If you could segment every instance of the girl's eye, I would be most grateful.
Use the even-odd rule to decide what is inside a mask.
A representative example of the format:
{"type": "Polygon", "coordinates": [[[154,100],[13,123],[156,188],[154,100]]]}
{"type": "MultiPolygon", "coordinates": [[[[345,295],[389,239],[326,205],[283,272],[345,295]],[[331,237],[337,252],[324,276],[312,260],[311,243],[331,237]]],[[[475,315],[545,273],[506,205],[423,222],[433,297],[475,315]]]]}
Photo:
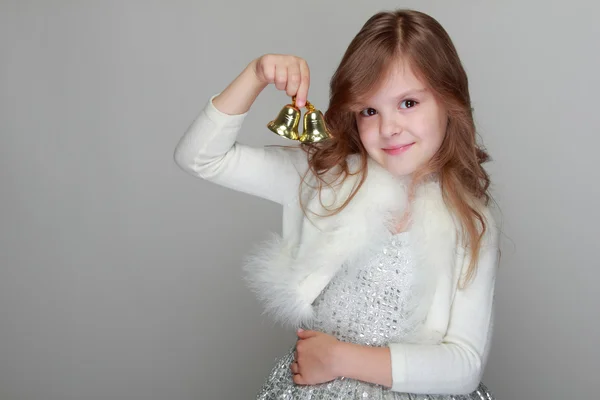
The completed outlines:
{"type": "MultiPolygon", "coordinates": [[[[419,103],[415,100],[407,99],[409,100],[405,100],[400,103],[400,108],[405,109],[412,108],[418,104],[419,103]]],[[[366,117],[372,116],[373,114],[374,116],[377,111],[375,109],[371,108],[367,108],[361,111],[360,110],[360,115],[366,117]]]]}
{"type": "Polygon", "coordinates": [[[376,110],[372,108],[368,108],[363,110],[360,112],[360,115],[365,116],[371,116],[375,114],[376,112],[376,110]]]}
{"type": "Polygon", "coordinates": [[[411,108],[413,107],[418,103],[414,100],[412,100],[408,99],[410,100],[405,100],[401,102],[401,105],[403,104],[407,104],[407,107],[403,107],[401,106],[401,108],[411,108]]]}

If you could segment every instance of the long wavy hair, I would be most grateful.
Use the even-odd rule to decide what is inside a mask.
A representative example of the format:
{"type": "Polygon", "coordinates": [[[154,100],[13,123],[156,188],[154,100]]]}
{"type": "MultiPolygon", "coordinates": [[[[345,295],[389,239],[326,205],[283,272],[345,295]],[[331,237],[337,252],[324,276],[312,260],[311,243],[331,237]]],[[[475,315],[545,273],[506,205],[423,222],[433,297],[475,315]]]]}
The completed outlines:
{"type": "Polygon", "coordinates": [[[309,170],[317,179],[319,196],[323,185],[331,184],[323,178],[334,171],[343,182],[349,175],[362,174],[359,184],[343,204],[328,215],[339,213],[350,202],[365,180],[367,173],[367,152],[360,139],[353,109],[354,104],[377,87],[393,63],[400,58],[408,62],[418,77],[432,92],[438,101],[445,106],[448,114],[447,130],[441,147],[426,167],[414,174],[414,183],[434,172],[439,178],[445,203],[460,223],[462,235],[461,239],[468,249],[471,259],[465,278],[468,282],[475,272],[482,238],[486,230],[486,221],[478,205],[490,203],[488,190],[491,180],[481,164],[488,160],[488,154],[477,144],[467,76],[454,46],[447,32],[434,18],[424,13],[412,10],[400,9],[394,11],[380,12],[370,17],[349,45],[330,82],[330,104],[324,115],[326,124],[334,137],[330,140],[315,144],[301,144],[309,159],[309,170]],[[350,171],[347,157],[353,154],[360,155],[360,167],[358,171],[350,171]]]}

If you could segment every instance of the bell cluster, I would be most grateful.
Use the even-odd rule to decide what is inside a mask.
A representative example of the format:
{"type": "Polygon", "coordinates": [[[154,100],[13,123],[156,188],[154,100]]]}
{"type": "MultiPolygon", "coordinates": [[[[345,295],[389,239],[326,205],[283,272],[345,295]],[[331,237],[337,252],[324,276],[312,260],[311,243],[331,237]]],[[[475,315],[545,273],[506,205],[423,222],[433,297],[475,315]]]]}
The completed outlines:
{"type": "Polygon", "coordinates": [[[295,103],[295,96],[291,104],[285,105],[274,120],[268,123],[267,127],[273,132],[283,137],[293,140],[299,141],[303,143],[315,143],[324,141],[332,137],[326,126],[323,114],[307,101],[306,104],[307,111],[304,116],[303,123],[303,132],[299,133],[299,125],[301,114],[300,110],[295,103]]]}

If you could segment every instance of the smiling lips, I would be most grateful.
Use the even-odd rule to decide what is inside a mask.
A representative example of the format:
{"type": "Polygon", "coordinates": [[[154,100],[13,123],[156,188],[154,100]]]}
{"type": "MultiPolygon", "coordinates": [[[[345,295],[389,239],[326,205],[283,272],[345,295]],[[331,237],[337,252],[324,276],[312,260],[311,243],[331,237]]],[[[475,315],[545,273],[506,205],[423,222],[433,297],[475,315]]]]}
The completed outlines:
{"type": "Polygon", "coordinates": [[[385,152],[390,155],[397,155],[402,153],[408,150],[414,143],[415,142],[407,144],[396,146],[389,148],[387,148],[381,149],[385,152]]]}

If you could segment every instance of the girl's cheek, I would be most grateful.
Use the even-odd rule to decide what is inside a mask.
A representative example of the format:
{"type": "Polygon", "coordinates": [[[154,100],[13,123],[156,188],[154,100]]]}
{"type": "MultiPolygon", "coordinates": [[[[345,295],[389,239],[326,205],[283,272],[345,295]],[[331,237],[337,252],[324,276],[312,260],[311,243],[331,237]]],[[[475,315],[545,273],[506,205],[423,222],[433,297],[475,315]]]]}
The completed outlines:
{"type": "Polygon", "coordinates": [[[364,132],[367,133],[373,130],[374,129],[374,125],[372,121],[366,120],[362,119],[364,120],[357,120],[357,126],[360,132],[364,132]]]}

